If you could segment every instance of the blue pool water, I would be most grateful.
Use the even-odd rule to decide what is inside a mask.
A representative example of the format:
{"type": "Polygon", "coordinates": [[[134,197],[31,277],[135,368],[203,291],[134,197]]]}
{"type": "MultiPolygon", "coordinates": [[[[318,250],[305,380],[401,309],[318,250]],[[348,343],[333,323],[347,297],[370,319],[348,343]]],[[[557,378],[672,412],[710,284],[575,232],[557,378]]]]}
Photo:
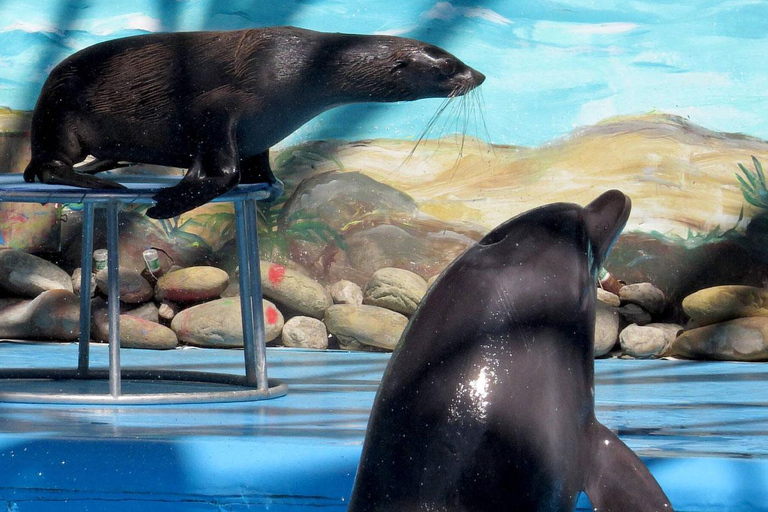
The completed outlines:
{"type": "MultiPolygon", "coordinates": [[[[16,512],[110,510],[206,511],[267,509],[280,512],[314,509],[341,511],[346,508],[373,398],[389,356],[385,354],[304,351],[291,349],[268,349],[269,376],[289,383],[288,396],[266,402],[172,406],[127,406],[119,407],[0,404],[0,508],[16,512]]],[[[679,512],[768,511],[768,364],[601,360],[596,361],[597,416],[645,460],[679,512]]],[[[186,349],[164,352],[137,350],[122,350],[123,367],[146,365],[238,373],[242,366],[242,351],[186,349]]],[[[76,345],[0,343],[2,367],[70,367],[78,361],[76,345]]],[[[95,366],[107,364],[106,345],[91,346],[95,366]]],[[[580,500],[579,510],[588,510],[586,498],[580,500]]]]}

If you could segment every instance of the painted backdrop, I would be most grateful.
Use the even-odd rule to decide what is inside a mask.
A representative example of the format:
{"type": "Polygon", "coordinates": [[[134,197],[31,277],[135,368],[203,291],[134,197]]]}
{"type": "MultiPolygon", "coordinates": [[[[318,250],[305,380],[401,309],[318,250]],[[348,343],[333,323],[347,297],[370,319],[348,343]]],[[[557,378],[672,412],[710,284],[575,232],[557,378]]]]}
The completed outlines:
{"type": "MultiPolygon", "coordinates": [[[[363,284],[378,267],[399,265],[429,278],[486,231],[515,214],[544,203],[563,200],[586,203],[608,188],[619,188],[632,197],[635,210],[607,268],[628,282],[652,280],[674,298],[711,284],[762,284],[767,275],[768,195],[761,164],[768,161],[768,71],[762,63],[768,50],[768,17],[762,0],[515,1],[313,0],[276,2],[188,0],[151,1],[7,0],[0,3],[0,106],[0,157],[4,172],[22,170],[28,155],[28,117],[47,72],[64,57],[93,43],[122,36],[161,31],[232,29],[287,24],[325,31],[389,34],[417,38],[442,46],[489,77],[477,95],[452,103],[417,145],[441,103],[438,99],[391,105],[361,105],[336,109],[318,117],[281,144],[273,155],[274,167],[287,186],[283,200],[262,210],[264,256],[297,265],[326,283],[345,277],[363,284]]],[[[149,242],[194,246],[194,258],[231,264],[231,212],[210,208],[166,223],[152,223],[136,212],[134,254],[149,242]]],[[[0,243],[36,249],[53,246],[76,255],[76,209],[25,211],[3,209],[0,218],[0,243]]]]}

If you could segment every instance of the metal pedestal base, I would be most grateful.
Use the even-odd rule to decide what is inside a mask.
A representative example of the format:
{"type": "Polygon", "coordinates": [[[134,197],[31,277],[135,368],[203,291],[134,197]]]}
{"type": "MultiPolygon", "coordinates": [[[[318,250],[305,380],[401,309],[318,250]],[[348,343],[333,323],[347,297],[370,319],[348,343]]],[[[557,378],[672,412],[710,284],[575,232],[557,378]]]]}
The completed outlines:
{"type": "Polygon", "coordinates": [[[0,369],[0,376],[3,380],[0,401],[34,403],[98,404],[167,404],[263,400],[287,394],[287,385],[267,379],[266,354],[257,235],[256,201],[265,199],[282,191],[263,184],[241,186],[215,200],[234,203],[240,276],[240,294],[243,326],[245,375],[241,376],[217,373],[144,369],[120,370],[119,306],[118,211],[122,204],[151,203],[152,196],[162,187],[173,185],[179,178],[146,178],[136,181],[124,176],[117,180],[129,187],[124,191],[91,191],[65,186],[39,185],[24,183],[20,175],[0,176],[0,201],[14,202],[63,203],[83,203],[79,353],[77,369],[0,369]],[[105,207],[107,216],[109,352],[109,370],[94,370],[89,367],[91,304],[90,300],[93,244],[94,211],[96,206],[105,207]],[[99,392],[98,381],[108,381],[108,392],[99,392]],[[130,384],[131,392],[123,391],[123,380],[130,384]],[[190,383],[188,393],[182,383],[190,383]]]}

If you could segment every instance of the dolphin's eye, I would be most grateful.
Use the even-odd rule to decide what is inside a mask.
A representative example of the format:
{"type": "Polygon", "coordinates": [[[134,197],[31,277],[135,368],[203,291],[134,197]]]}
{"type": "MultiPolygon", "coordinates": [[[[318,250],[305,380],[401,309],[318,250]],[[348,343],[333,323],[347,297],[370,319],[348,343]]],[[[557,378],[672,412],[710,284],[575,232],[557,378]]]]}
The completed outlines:
{"type": "Polygon", "coordinates": [[[455,73],[457,65],[455,59],[446,58],[440,60],[438,64],[439,70],[442,75],[447,76],[451,76],[455,73]]]}

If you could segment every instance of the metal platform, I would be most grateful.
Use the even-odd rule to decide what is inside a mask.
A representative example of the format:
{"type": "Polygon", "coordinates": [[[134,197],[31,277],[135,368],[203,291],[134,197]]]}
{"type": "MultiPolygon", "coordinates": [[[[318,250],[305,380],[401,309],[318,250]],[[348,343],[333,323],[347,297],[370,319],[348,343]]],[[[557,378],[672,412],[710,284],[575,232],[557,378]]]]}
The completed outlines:
{"type": "MultiPolygon", "coordinates": [[[[353,482],[372,402],[389,355],[381,354],[267,348],[271,374],[290,386],[290,393],[278,401],[118,407],[0,403],[0,510],[19,512],[125,512],[130,511],[239,512],[247,510],[296,511],[315,510],[344,511],[353,482]]],[[[609,360],[596,360],[596,410],[598,417],[642,457],[671,499],[677,512],[768,512],[768,363],[609,360]]],[[[208,369],[234,374],[242,371],[242,350],[179,349],[169,351],[123,350],[123,368],[178,368],[189,371],[208,369]]],[[[22,368],[50,367],[66,368],[78,359],[78,345],[0,343],[0,362],[22,368]]],[[[107,345],[91,345],[92,366],[105,369],[109,361],[107,345]]],[[[581,498],[577,511],[590,511],[587,498],[581,498]]]]}
{"type": "Polygon", "coordinates": [[[92,190],[75,187],[24,182],[21,174],[0,175],[0,202],[20,202],[73,204],[83,204],[79,354],[77,364],[70,368],[17,369],[0,362],[0,401],[13,402],[104,404],[193,403],[268,399],[285,395],[287,388],[284,384],[268,380],[266,357],[257,233],[256,202],[281,195],[282,187],[264,184],[242,185],[212,201],[217,202],[234,203],[239,266],[240,292],[244,345],[244,376],[227,375],[203,370],[193,372],[170,369],[146,368],[125,373],[121,371],[119,324],[119,302],[118,211],[127,204],[153,204],[152,198],[160,189],[177,184],[181,177],[117,175],[110,177],[128,188],[113,190],[92,190]],[[93,371],[90,366],[89,346],[91,318],[91,282],[93,245],[94,211],[98,207],[106,208],[108,263],[108,313],[110,354],[108,371],[93,371]],[[172,390],[159,388],[156,381],[188,382],[197,384],[188,388],[178,384],[172,390]],[[59,385],[54,389],[38,385],[44,380],[55,380],[59,385]],[[89,386],[88,381],[108,380],[109,387],[89,386]],[[125,393],[122,380],[131,381],[130,391],[125,393]]]}

